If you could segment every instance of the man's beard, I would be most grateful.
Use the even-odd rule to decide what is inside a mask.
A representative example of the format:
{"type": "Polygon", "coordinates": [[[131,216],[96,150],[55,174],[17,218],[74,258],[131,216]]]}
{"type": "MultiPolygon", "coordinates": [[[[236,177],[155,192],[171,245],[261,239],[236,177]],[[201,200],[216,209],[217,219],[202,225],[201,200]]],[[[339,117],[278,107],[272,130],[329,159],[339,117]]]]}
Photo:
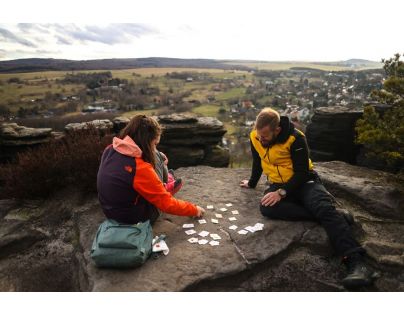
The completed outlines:
{"type": "Polygon", "coordinates": [[[276,141],[276,137],[274,137],[269,141],[264,142],[260,141],[261,145],[265,148],[269,148],[270,146],[274,145],[276,141]]]}

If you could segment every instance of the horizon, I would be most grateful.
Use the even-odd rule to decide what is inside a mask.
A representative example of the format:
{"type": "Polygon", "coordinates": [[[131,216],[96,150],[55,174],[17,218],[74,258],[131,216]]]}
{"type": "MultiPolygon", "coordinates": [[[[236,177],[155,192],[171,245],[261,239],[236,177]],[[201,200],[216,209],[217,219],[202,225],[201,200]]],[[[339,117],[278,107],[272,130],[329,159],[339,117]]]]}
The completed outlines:
{"type": "Polygon", "coordinates": [[[250,62],[276,63],[333,63],[344,62],[352,60],[357,60],[369,62],[381,63],[381,61],[371,60],[363,58],[350,58],[343,60],[332,60],[328,61],[310,60],[265,60],[243,59],[232,59],[226,58],[222,59],[212,58],[181,58],[177,57],[155,56],[149,56],[145,57],[131,57],[123,58],[109,57],[105,58],[83,59],[60,58],[50,57],[29,57],[12,59],[0,60],[0,62],[12,61],[34,59],[45,59],[58,60],[81,61],[103,60],[120,59],[151,59],[155,58],[166,59],[194,60],[208,60],[227,61],[250,62]]]}
{"type": "Polygon", "coordinates": [[[210,0],[190,3],[178,0],[167,2],[153,0],[146,3],[135,3],[125,0],[116,5],[104,0],[97,1],[97,6],[90,2],[73,1],[56,4],[48,0],[39,0],[34,3],[24,0],[17,3],[8,2],[0,14],[0,61],[34,58],[46,58],[76,60],[89,60],[135,58],[151,58],[155,56],[162,58],[230,60],[274,62],[334,62],[352,59],[361,59],[377,62],[404,51],[403,43],[399,43],[403,2],[385,0],[382,7],[379,1],[371,0],[364,3],[345,0],[330,2],[311,0],[286,0],[281,3],[273,1],[263,3],[257,0],[250,0],[247,4],[235,0],[231,4],[210,0]],[[23,1],[25,10],[20,10],[23,1]],[[383,14],[386,9],[390,14],[383,14]]]}

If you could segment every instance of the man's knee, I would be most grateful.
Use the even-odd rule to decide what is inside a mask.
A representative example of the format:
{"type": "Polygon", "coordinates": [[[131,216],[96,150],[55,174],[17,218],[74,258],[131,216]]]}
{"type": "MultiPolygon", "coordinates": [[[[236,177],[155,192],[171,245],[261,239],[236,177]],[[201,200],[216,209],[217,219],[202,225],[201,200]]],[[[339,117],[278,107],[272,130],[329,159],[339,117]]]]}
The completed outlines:
{"type": "Polygon", "coordinates": [[[333,210],[335,208],[333,204],[332,200],[329,194],[325,188],[322,184],[316,184],[310,189],[306,190],[303,198],[305,207],[309,209],[316,217],[333,210]]]}
{"type": "Polygon", "coordinates": [[[275,219],[277,219],[279,216],[279,206],[280,205],[276,204],[273,206],[263,206],[261,203],[260,206],[260,211],[262,215],[268,218],[275,219]]]}

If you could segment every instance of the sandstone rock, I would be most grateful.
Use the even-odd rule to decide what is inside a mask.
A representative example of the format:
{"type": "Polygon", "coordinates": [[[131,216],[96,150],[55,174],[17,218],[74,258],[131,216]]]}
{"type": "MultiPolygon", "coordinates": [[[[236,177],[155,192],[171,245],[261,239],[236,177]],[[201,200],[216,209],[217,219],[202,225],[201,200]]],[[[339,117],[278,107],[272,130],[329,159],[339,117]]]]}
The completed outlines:
{"type": "Polygon", "coordinates": [[[51,128],[29,128],[24,126],[20,126],[15,123],[4,123],[0,125],[0,163],[10,161],[14,159],[18,153],[22,152],[29,148],[35,147],[42,144],[47,143],[53,139],[52,130],[51,128]]]}
{"type": "Polygon", "coordinates": [[[356,122],[362,115],[364,111],[353,110],[340,106],[335,106],[331,107],[324,107],[316,109],[310,124],[306,127],[306,134],[311,156],[314,161],[325,161],[338,160],[350,163],[355,163],[359,150],[359,146],[354,143],[355,133],[354,127],[356,122]]]}
{"type": "Polygon", "coordinates": [[[71,132],[85,130],[89,128],[91,126],[93,126],[98,130],[105,132],[111,132],[113,127],[113,123],[109,120],[107,119],[103,119],[101,120],[95,120],[87,122],[79,123],[71,123],[66,125],[65,127],[65,131],[67,132],[71,132]]]}
{"type": "Polygon", "coordinates": [[[32,292],[67,291],[72,291],[79,287],[76,282],[77,278],[74,257],[74,247],[76,236],[73,227],[71,208],[72,204],[76,204],[76,210],[80,211],[80,195],[73,189],[67,189],[56,194],[49,200],[40,202],[36,201],[15,204],[15,208],[11,209],[8,214],[0,223],[0,291],[28,291],[32,292]]]}
{"type": "MultiPolygon", "coordinates": [[[[168,155],[170,163],[169,168],[176,168],[186,166],[193,166],[201,164],[217,167],[227,167],[230,161],[228,150],[220,146],[223,136],[227,132],[221,122],[215,118],[211,117],[196,117],[195,115],[183,114],[173,114],[155,117],[160,123],[164,131],[158,148],[168,155]]],[[[70,123],[65,126],[65,133],[57,132],[52,132],[51,129],[39,129],[22,127],[15,124],[4,124],[4,128],[0,130],[0,147],[2,147],[2,151],[0,155],[0,162],[12,160],[17,154],[35,145],[47,142],[52,139],[59,140],[63,138],[68,133],[86,130],[93,126],[103,135],[108,134],[113,132],[117,135],[127,124],[130,118],[122,117],[115,117],[112,123],[109,119],[100,120],[96,120],[80,123],[70,123]]]]}
{"type": "MultiPolygon", "coordinates": [[[[0,260],[0,290],[67,291],[306,291],[341,291],[345,289],[339,283],[345,272],[339,257],[335,257],[323,228],[314,222],[291,222],[270,220],[262,217],[259,211],[259,201],[265,188],[264,177],[255,189],[241,189],[238,182],[250,176],[250,169],[234,169],[200,166],[177,169],[176,175],[184,179],[185,184],[176,197],[204,206],[212,204],[219,208],[230,202],[234,205],[227,211],[238,210],[237,221],[232,222],[226,219],[231,214],[219,212],[225,216],[216,225],[209,222],[215,212],[209,209],[205,216],[209,223],[200,226],[196,219],[169,215],[162,215],[153,227],[155,235],[166,234],[170,255],[149,259],[146,264],[136,269],[125,270],[97,269],[89,256],[89,250],[99,224],[105,219],[98,202],[96,194],[83,196],[71,190],[63,191],[38,206],[40,215],[24,220],[14,214],[22,212],[8,209],[7,224],[1,221],[1,241],[14,239],[16,247],[0,260]],[[221,235],[220,246],[201,245],[188,243],[182,224],[194,222],[198,232],[204,230],[221,235]],[[227,228],[234,224],[242,228],[259,222],[265,225],[263,231],[241,235],[227,228]],[[41,232],[46,238],[32,243],[24,241],[24,229],[41,232]],[[17,244],[24,244],[20,250],[17,244]]],[[[354,232],[369,254],[368,263],[381,272],[381,276],[372,287],[361,289],[365,291],[404,291],[404,263],[403,258],[404,236],[402,232],[404,223],[400,214],[402,202],[397,196],[388,193],[392,180],[390,174],[367,170],[340,162],[315,163],[315,167],[323,178],[325,184],[335,197],[338,204],[352,213],[355,218],[354,232]],[[380,188],[377,195],[372,196],[370,187],[376,183],[388,183],[380,188]],[[349,185],[348,178],[352,178],[353,186],[349,185]],[[370,192],[364,189],[368,184],[370,192]]]]}
{"type": "Polygon", "coordinates": [[[319,173],[324,183],[329,189],[346,198],[350,198],[360,205],[369,213],[382,218],[389,218],[393,219],[404,220],[404,187],[402,182],[399,178],[392,174],[351,165],[343,162],[335,161],[331,162],[316,163],[315,168],[319,173]]]}
{"type": "Polygon", "coordinates": [[[31,247],[35,243],[45,237],[43,233],[32,229],[26,226],[23,221],[13,220],[4,220],[0,222],[0,259],[12,254],[18,253],[31,247]]]}
{"type": "Polygon", "coordinates": [[[230,155],[229,150],[218,145],[212,147],[208,147],[205,151],[205,155],[204,159],[202,162],[203,166],[204,165],[215,167],[227,167],[229,163],[230,157],[230,155]]]}
{"type": "Polygon", "coordinates": [[[203,161],[205,156],[205,152],[203,147],[192,147],[170,146],[166,146],[160,145],[158,149],[166,154],[169,160],[169,168],[176,168],[184,166],[188,166],[201,164],[203,161]]]}
{"type": "Polygon", "coordinates": [[[168,115],[164,115],[158,116],[159,122],[162,123],[170,124],[175,123],[196,123],[198,122],[198,118],[194,115],[186,114],[172,114],[168,115]]]}
{"type": "Polygon", "coordinates": [[[227,150],[218,145],[222,142],[222,138],[226,131],[222,123],[214,117],[198,117],[194,115],[184,114],[174,114],[172,115],[163,115],[156,118],[163,128],[163,132],[160,143],[159,149],[167,154],[169,158],[169,168],[176,168],[186,166],[192,166],[200,164],[204,165],[208,165],[216,167],[224,167],[228,166],[230,158],[227,150]]]}
{"type": "MultiPolygon", "coordinates": [[[[83,262],[84,273],[88,275],[88,289],[95,291],[180,291],[207,279],[212,280],[223,276],[240,272],[279,254],[301,238],[305,230],[303,223],[279,222],[271,222],[262,218],[258,210],[258,205],[257,201],[260,195],[260,191],[252,190],[245,190],[233,185],[244,177],[245,171],[239,170],[222,169],[218,170],[210,167],[198,167],[178,170],[177,175],[185,179],[186,184],[177,197],[184,198],[204,206],[208,203],[223,206],[230,201],[235,205],[231,208],[240,210],[239,220],[234,223],[224,218],[218,226],[210,222],[200,226],[195,219],[165,215],[155,224],[154,231],[156,235],[163,233],[167,235],[167,242],[170,248],[170,255],[150,260],[140,268],[132,270],[120,271],[96,268],[90,258],[88,250],[84,251],[83,262]],[[219,234],[222,238],[218,247],[191,244],[187,242],[188,236],[183,232],[182,223],[191,222],[196,224],[198,232],[205,230],[219,234]],[[240,235],[228,229],[230,225],[235,224],[242,227],[257,223],[262,221],[265,225],[264,231],[246,235],[240,235]]],[[[89,213],[84,213],[79,220],[80,240],[82,248],[88,249],[92,241],[98,225],[104,218],[98,207],[94,206],[89,213]]],[[[214,214],[211,210],[206,216],[207,220],[214,214]]]]}
{"type": "Polygon", "coordinates": [[[195,138],[195,142],[186,143],[189,145],[196,144],[200,144],[200,140],[197,139],[202,136],[209,139],[216,138],[216,143],[221,142],[221,138],[226,132],[222,123],[217,119],[213,117],[200,117],[178,114],[174,116],[173,120],[169,120],[170,116],[157,117],[157,119],[161,124],[163,128],[163,133],[161,141],[162,144],[170,144],[170,139],[187,139],[189,140],[195,138]],[[183,117],[183,120],[179,119],[183,117]]]}
{"type": "Polygon", "coordinates": [[[11,211],[13,208],[17,207],[17,204],[15,200],[5,199],[1,200],[0,201],[0,219],[4,218],[10,210],[11,211]]]}
{"type": "MultiPolygon", "coordinates": [[[[205,216],[209,223],[201,226],[193,219],[164,215],[157,221],[154,227],[155,234],[166,234],[170,251],[169,255],[150,260],[142,267],[132,270],[120,271],[95,268],[86,249],[79,259],[83,277],[81,283],[84,290],[105,291],[241,291],[245,290],[308,291],[337,291],[344,290],[339,281],[344,276],[344,270],[338,257],[334,256],[327,237],[322,227],[313,222],[293,222],[268,220],[262,217],[258,209],[258,204],[264,190],[263,179],[256,190],[241,189],[238,185],[239,181],[249,176],[249,169],[218,169],[201,166],[177,169],[176,174],[185,180],[185,185],[177,196],[203,206],[213,204],[217,207],[223,207],[228,202],[234,203],[230,209],[238,209],[240,214],[234,223],[222,218],[219,225],[211,224],[209,220],[215,211],[209,210],[205,216]],[[222,238],[218,247],[190,244],[186,241],[188,237],[182,228],[182,223],[194,222],[198,232],[202,230],[218,233],[222,238]],[[264,231],[242,235],[228,229],[232,224],[242,227],[260,222],[265,224],[264,231]]],[[[377,219],[362,216],[365,209],[358,207],[350,208],[364,234],[360,239],[366,248],[370,249],[371,264],[375,267],[383,269],[383,275],[370,290],[402,290],[404,278],[400,280],[403,265],[401,249],[404,243],[404,237],[401,233],[404,222],[391,223],[387,222],[382,224],[393,227],[381,229],[377,219]],[[382,251],[380,246],[371,245],[382,240],[385,244],[382,251]]],[[[83,212],[78,220],[80,233],[80,244],[83,249],[89,248],[99,223],[105,219],[95,204],[88,212],[83,212]]],[[[338,200],[343,201],[344,194],[337,195],[338,200]]],[[[323,163],[317,168],[323,169],[327,163],[323,163]]]]}
{"type": "Polygon", "coordinates": [[[24,126],[20,126],[15,123],[3,123],[0,127],[0,146],[21,146],[37,144],[47,142],[51,139],[50,135],[51,135],[52,128],[29,128],[24,126]]]}
{"type": "Polygon", "coordinates": [[[119,117],[115,117],[112,122],[113,122],[113,129],[116,134],[120,134],[118,133],[127,125],[130,120],[130,119],[126,117],[121,116],[119,117]]]}

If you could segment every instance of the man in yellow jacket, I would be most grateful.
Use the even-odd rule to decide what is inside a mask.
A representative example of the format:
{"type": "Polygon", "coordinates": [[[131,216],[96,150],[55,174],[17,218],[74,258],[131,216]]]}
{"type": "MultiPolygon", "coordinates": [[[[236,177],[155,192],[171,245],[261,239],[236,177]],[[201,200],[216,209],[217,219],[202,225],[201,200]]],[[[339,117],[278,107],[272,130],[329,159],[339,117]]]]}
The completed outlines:
{"type": "Polygon", "coordinates": [[[262,174],[266,175],[270,186],[265,192],[260,205],[260,211],[264,216],[272,219],[289,220],[314,220],[320,223],[326,231],[331,243],[338,254],[342,256],[348,270],[348,274],[342,281],[343,285],[350,288],[369,285],[373,282],[375,275],[366,265],[363,258],[365,251],[353,237],[349,223],[352,223],[352,216],[337,212],[328,193],[323,185],[319,176],[314,170],[313,164],[309,157],[309,151],[305,136],[300,130],[296,129],[286,116],[280,117],[279,113],[270,108],[264,108],[257,117],[254,130],[250,134],[250,138],[253,161],[251,176],[249,180],[243,180],[239,186],[247,188],[255,188],[262,174]]]}

